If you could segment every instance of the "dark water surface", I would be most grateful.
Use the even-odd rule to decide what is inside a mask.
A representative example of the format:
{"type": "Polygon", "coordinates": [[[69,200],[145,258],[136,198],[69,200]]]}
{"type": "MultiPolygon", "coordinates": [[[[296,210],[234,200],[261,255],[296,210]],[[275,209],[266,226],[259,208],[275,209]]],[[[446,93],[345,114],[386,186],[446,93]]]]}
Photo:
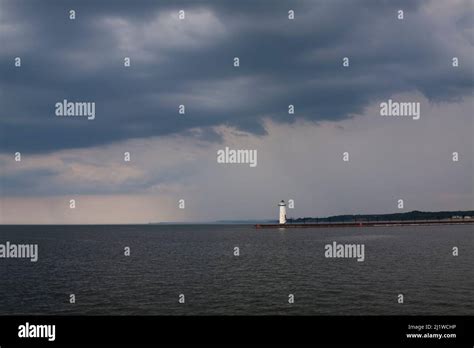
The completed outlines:
{"type": "Polygon", "coordinates": [[[0,314],[167,315],[197,314],[202,315],[248,315],[280,314],[303,315],[396,315],[400,314],[453,315],[474,314],[474,226],[430,226],[268,230],[258,230],[246,225],[132,225],[128,226],[0,226],[0,243],[38,243],[40,259],[35,263],[25,259],[0,259],[0,314]],[[354,259],[332,259],[324,257],[324,246],[334,242],[365,244],[365,262],[358,262],[354,259]],[[177,303],[179,293],[185,294],[186,304],[177,303]],[[131,257],[124,257],[124,246],[131,247],[131,257]],[[405,304],[397,304],[398,293],[404,294],[405,304]],[[452,256],[453,245],[459,247],[459,257],[452,256]],[[76,294],[76,304],[69,304],[70,293],[76,294]],[[289,293],[295,295],[295,304],[288,304],[289,293]],[[233,256],[235,246],[240,247],[240,257],[233,256]]]}

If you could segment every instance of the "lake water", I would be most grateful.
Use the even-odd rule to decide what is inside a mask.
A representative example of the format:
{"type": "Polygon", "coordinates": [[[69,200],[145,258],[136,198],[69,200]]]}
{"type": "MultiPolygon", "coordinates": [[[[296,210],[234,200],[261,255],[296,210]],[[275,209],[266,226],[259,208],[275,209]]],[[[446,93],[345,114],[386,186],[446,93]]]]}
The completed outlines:
{"type": "Polygon", "coordinates": [[[474,226],[427,226],[312,229],[256,229],[248,225],[130,225],[126,226],[0,226],[0,243],[38,243],[40,257],[36,263],[23,259],[0,259],[0,314],[74,314],[99,315],[388,315],[474,315],[474,226]],[[365,260],[326,258],[324,247],[333,242],[365,245],[365,260]],[[76,304],[69,304],[69,294],[76,294],[76,304]],[[459,257],[452,256],[453,245],[459,247],[459,257]],[[125,246],[131,247],[131,256],[124,256],[125,246]],[[185,304],[178,303],[179,294],[185,294],[185,304]],[[397,303],[398,294],[404,294],[404,304],[397,303]],[[289,294],[294,294],[295,303],[288,304],[289,294]],[[234,256],[234,247],[239,247],[240,256],[234,256]]]}

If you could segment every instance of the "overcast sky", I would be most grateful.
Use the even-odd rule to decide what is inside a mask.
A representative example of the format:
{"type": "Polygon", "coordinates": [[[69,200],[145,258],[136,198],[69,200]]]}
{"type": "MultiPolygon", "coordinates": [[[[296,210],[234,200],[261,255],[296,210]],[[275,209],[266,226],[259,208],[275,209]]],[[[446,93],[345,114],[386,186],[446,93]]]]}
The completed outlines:
{"type": "Polygon", "coordinates": [[[295,208],[287,212],[290,217],[333,215],[351,213],[398,213],[397,199],[404,199],[404,210],[474,210],[473,186],[474,44],[474,6],[471,0],[397,1],[124,1],[0,1],[0,223],[141,223],[167,221],[201,221],[276,218],[278,200],[295,199],[295,208]],[[96,103],[96,119],[56,117],[54,104],[64,100],[96,103]],[[226,147],[257,150],[258,164],[254,169],[247,164],[218,164],[216,152],[226,147]],[[389,100],[421,103],[421,118],[380,116],[380,103],[389,100]],[[180,103],[186,106],[186,115],[177,113],[180,103]],[[124,152],[131,152],[131,162],[123,162],[124,152]],[[240,57],[240,68],[233,67],[233,57],[240,57]],[[288,104],[295,105],[295,115],[288,115],[288,104]],[[295,10],[295,20],[288,20],[288,10],[295,10]],[[343,67],[342,58],[349,57],[350,67],[343,67]],[[131,58],[131,67],[124,67],[124,57],[131,58]],[[459,152],[459,162],[452,162],[453,152],[459,152]],[[76,199],[76,209],[69,209],[70,199],[76,199]],[[179,199],[185,199],[185,209],[178,209],[179,199]],[[459,67],[452,66],[452,57],[459,58],[459,67]],[[77,17],[70,21],[69,10],[74,9],[77,17]],[[15,67],[15,57],[21,57],[21,67],[15,67]],[[343,152],[349,152],[349,162],[343,162],[343,152]],[[178,11],[185,10],[185,19],[179,20],[178,11]],[[398,19],[398,10],[404,10],[404,20],[398,19]],[[15,152],[21,152],[21,162],[15,161],[15,152]]]}

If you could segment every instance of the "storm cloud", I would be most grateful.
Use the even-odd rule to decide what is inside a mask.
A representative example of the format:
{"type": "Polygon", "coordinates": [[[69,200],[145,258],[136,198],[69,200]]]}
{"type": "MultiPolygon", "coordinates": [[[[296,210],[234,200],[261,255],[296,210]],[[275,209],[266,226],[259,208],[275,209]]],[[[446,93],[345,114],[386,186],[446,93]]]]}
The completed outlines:
{"type": "Polygon", "coordinates": [[[21,1],[2,0],[0,4],[1,42],[0,58],[1,152],[24,151],[31,153],[41,153],[65,149],[89,147],[131,139],[174,134],[199,134],[209,141],[221,140],[214,127],[225,125],[256,135],[265,135],[264,118],[280,123],[291,123],[298,119],[314,122],[346,119],[361,113],[370,103],[397,93],[418,92],[433,102],[459,100],[472,93],[474,77],[472,66],[472,2],[412,1],[205,1],[48,1],[21,1]],[[63,119],[54,116],[54,104],[63,100],[96,102],[96,120],[89,122],[83,119],[63,119]],[[459,57],[460,65],[453,73],[451,58],[459,57]],[[295,105],[295,117],[289,117],[287,110],[289,104],[295,105]],[[123,67],[123,57],[131,57],[131,68],[123,67]],[[342,57],[350,57],[350,68],[342,67],[342,57]],[[21,69],[14,66],[14,57],[22,57],[21,69]],[[179,104],[186,105],[186,115],[178,115],[179,104]],[[295,21],[288,20],[288,9],[295,10],[295,21]],[[405,20],[397,20],[398,9],[404,9],[405,20]],[[69,9],[76,10],[76,20],[69,20],[69,9]],[[233,67],[233,57],[240,57],[240,68],[233,67]],[[178,12],[185,9],[186,18],[179,21],[178,12]],[[189,132],[197,128],[202,132],[189,132]]]}

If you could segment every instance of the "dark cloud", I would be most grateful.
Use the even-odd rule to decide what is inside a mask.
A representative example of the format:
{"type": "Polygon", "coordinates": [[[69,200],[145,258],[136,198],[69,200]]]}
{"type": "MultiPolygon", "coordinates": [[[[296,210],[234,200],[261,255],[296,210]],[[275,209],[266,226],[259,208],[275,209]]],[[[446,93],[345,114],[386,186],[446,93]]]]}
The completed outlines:
{"type": "Polygon", "coordinates": [[[266,134],[262,121],[266,117],[282,122],[292,122],[286,110],[288,105],[294,103],[297,117],[315,121],[344,119],[361,112],[370,102],[396,93],[419,91],[433,101],[455,100],[472,93],[473,82],[472,39],[472,1],[450,6],[452,22],[443,22],[442,5],[435,12],[426,10],[431,2],[421,1],[235,1],[54,1],[43,2],[3,0],[0,4],[2,39],[0,58],[1,93],[0,152],[24,151],[39,152],[99,145],[127,139],[180,133],[216,141],[220,139],[212,126],[229,125],[250,133],[266,134]],[[54,104],[64,99],[75,101],[92,101],[96,103],[96,120],[61,119],[54,116],[54,104]],[[178,22],[175,15],[181,7],[187,11],[186,21],[178,22]],[[453,71],[450,64],[452,56],[460,57],[460,67],[453,71]],[[125,70],[122,62],[125,56],[131,56],[133,66],[125,70]],[[343,56],[351,57],[351,68],[340,67],[343,56]],[[71,22],[66,16],[69,9],[76,9],[77,19],[71,22]],[[22,66],[19,70],[12,65],[15,56],[22,56],[22,66]],[[238,70],[231,66],[234,55],[241,58],[241,66],[238,70]],[[296,21],[287,21],[287,10],[296,10],[296,21]],[[186,116],[178,116],[178,104],[186,104],[186,116]],[[396,20],[397,9],[405,10],[405,21],[396,20]]]}

